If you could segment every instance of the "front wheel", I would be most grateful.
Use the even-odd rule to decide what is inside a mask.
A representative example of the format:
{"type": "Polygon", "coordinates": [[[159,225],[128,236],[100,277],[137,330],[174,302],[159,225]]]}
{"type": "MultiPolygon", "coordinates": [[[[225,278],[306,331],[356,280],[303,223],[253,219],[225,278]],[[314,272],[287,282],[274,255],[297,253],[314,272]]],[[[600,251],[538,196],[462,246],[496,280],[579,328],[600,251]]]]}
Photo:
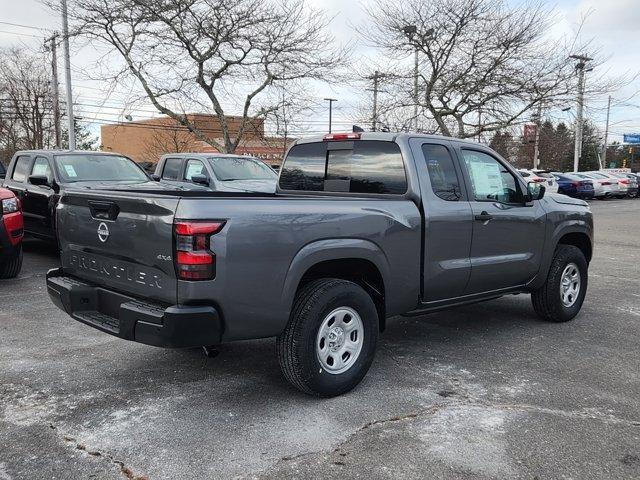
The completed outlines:
{"type": "Polygon", "coordinates": [[[587,291],[588,275],[587,276],[588,265],[584,255],[581,250],[574,246],[560,244],[556,249],[545,284],[540,288],[532,292],[531,296],[534,309],[541,318],[554,322],[565,322],[571,320],[579,313],[587,291]]]}
{"type": "Polygon", "coordinates": [[[22,248],[20,246],[16,254],[4,259],[0,259],[0,279],[7,279],[16,277],[19,273],[21,269],[23,258],[22,248]]]}
{"type": "Polygon", "coordinates": [[[374,358],[378,336],[379,321],[375,304],[367,292],[355,283],[339,279],[318,279],[306,284],[297,294],[289,322],[284,331],[277,339],[276,347],[281,369],[286,379],[298,389],[308,394],[323,397],[330,397],[346,393],[355,387],[365,376],[374,358]]]}

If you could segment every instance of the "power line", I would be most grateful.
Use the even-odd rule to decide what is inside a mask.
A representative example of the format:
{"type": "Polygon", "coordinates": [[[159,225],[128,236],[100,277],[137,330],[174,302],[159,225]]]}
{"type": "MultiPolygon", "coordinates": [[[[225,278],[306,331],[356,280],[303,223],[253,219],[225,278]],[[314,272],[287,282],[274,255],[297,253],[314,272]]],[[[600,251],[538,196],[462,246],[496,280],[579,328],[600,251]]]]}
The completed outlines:
{"type": "Polygon", "coordinates": [[[10,34],[12,35],[25,36],[35,38],[43,38],[40,36],[26,33],[12,32],[13,31],[0,30],[0,33],[10,34]]]}
{"type": "Polygon", "coordinates": [[[0,21],[0,24],[18,27],[32,29],[47,32],[52,30],[47,28],[34,26],[32,25],[28,25],[3,21],[0,21]]]}

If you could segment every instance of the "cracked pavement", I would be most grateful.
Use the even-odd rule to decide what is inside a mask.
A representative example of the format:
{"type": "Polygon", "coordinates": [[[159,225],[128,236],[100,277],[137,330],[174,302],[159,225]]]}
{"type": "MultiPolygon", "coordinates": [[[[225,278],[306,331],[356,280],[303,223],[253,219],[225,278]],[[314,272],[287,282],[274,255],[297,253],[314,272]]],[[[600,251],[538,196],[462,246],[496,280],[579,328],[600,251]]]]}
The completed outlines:
{"type": "Polygon", "coordinates": [[[0,284],[0,480],[31,479],[317,478],[333,476],[356,478],[557,479],[640,478],[640,200],[592,202],[596,226],[596,250],[591,267],[589,290],[582,314],[572,323],[556,325],[538,321],[526,296],[515,296],[421,317],[389,319],[375,362],[362,384],[348,395],[324,401],[304,396],[289,386],[280,375],[272,339],[224,345],[216,358],[206,358],[200,350],[163,350],[119,340],[71,320],[53,306],[46,295],[44,272],[57,263],[54,250],[39,242],[29,241],[21,278],[0,284]]]}

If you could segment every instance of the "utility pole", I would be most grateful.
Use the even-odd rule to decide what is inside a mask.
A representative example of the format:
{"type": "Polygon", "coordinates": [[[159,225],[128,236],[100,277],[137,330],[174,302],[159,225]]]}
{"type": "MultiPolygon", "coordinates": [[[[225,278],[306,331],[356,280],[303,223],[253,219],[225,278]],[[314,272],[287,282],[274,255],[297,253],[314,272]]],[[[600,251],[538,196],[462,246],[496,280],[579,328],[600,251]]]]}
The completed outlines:
{"type": "Polygon", "coordinates": [[[378,128],[378,96],[379,92],[380,80],[384,75],[377,70],[373,74],[365,78],[373,81],[373,101],[371,123],[373,132],[376,132],[378,128]]]}
{"type": "Polygon", "coordinates": [[[588,61],[592,60],[592,58],[582,55],[572,55],[569,57],[579,61],[578,62],[575,69],[578,70],[578,88],[577,105],[574,154],[574,162],[573,171],[578,172],[580,159],[582,154],[582,141],[584,121],[583,118],[584,94],[585,84],[585,68],[588,61]]]}
{"type": "Polygon", "coordinates": [[[538,109],[535,121],[536,125],[536,130],[534,146],[534,153],[533,166],[534,170],[539,168],[539,150],[540,130],[541,126],[542,104],[541,100],[538,105],[538,109]]]}
{"type": "Polygon", "coordinates": [[[67,10],[67,4],[66,0],[61,0],[62,8],[63,45],[65,68],[66,94],[66,98],[68,122],[68,146],[69,150],[75,150],[76,146],[75,126],[75,122],[73,110],[73,101],[71,77],[71,71],[69,45],[68,17],[67,10]]]}
{"type": "Polygon", "coordinates": [[[418,128],[418,104],[419,100],[418,85],[419,68],[418,45],[415,39],[417,32],[417,25],[406,25],[403,29],[403,33],[407,36],[410,45],[414,46],[414,64],[413,79],[414,83],[413,100],[414,105],[412,122],[414,131],[417,132],[418,128]]]}
{"type": "Polygon", "coordinates": [[[606,124],[604,138],[604,144],[600,168],[606,168],[607,164],[606,162],[607,152],[608,137],[609,125],[610,113],[611,101],[612,97],[609,95],[608,100],[606,120],[606,124]]]}
{"type": "Polygon", "coordinates": [[[60,150],[61,146],[61,136],[60,119],[59,96],[59,86],[57,64],[57,45],[56,45],[58,34],[55,33],[44,42],[50,42],[51,46],[50,47],[52,55],[52,61],[51,65],[52,69],[52,101],[54,122],[55,142],[55,147],[60,150]]]}
{"type": "Polygon", "coordinates": [[[378,107],[378,97],[379,83],[380,73],[376,70],[373,76],[373,101],[372,124],[372,131],[375,132],[377,131],[378,107]]]}
{"type": "Polygon", "coordinates": [[[331,133],[332,133],[332,104],[338,100],[334,98],[324,98],[324,100],[329,102],[329,127],[328,132],[331,133]]]}

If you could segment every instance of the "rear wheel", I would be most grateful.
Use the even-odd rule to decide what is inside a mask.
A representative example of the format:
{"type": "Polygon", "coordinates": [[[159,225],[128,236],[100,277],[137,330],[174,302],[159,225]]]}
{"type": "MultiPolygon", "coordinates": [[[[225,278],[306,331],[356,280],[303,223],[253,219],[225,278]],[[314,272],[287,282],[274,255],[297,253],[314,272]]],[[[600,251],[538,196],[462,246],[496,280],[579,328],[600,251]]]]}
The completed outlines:
{"type": "Polygon", "coordinates": [[[366,374],[374,358],[378,335],[378,315],[374,302],[364,289],[355,283],[339,279],[319,279],[306,284],[297,294],[289,322],[283,333],[277,339],[277,352],[282,372],[290,383],[305,393],[322,397],[329,397],[348,392],[356,386],[366,374]]]}
{"type": "Polygon", "coordinates": [[[18,253],[7,258],[0,260],[0,279],[5,279],[12,278],[16,277],[19,273],[21,269],[23,258],[22,248],[19,246],[18,253]]]}
{"type": "Polygon", "coordinates": [[[586,294],[588,278],[587,274],[588,264],[581,250],[574,246],[560,244],[556,249],[546,282],[542,287],[531,294],[534,309],[539,316],[546,320],[556,322],[565,322],[571,320],[579,313],[586,294]]]}

